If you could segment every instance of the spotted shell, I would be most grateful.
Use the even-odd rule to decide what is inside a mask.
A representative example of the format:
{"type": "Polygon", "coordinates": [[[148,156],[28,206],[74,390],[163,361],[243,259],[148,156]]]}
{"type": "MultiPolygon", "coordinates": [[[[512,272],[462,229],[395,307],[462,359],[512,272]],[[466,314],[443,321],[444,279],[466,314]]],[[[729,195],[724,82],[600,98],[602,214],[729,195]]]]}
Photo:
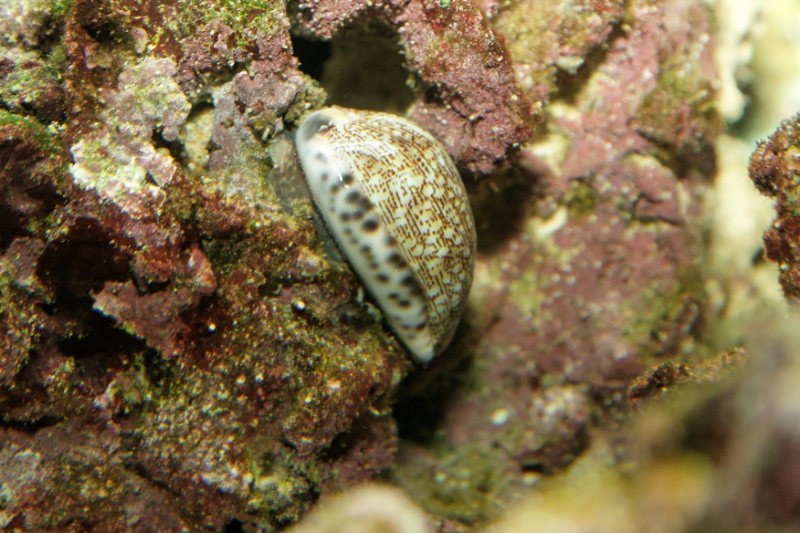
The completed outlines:
{"type": "Polygon", "coordinates": [[[310,114],[301,124],[296,135],[297,152],[314,201],[343,252],[382,310],[389,325],[418,360],[427,362],[446,348],[464,311],[472,282],[476,251],[475,226],[464,185],[454,164],[442,145],[427,132],[406,119],[385,113],[352,110],[334,106],[310,114]]]}

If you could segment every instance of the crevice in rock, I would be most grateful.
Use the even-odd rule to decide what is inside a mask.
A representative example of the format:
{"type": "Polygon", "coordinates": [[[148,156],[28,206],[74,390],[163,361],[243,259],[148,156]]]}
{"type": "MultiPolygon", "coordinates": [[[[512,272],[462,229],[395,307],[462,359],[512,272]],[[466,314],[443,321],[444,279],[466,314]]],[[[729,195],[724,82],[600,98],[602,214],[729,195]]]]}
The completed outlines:
{"type": "Polygon", "coordinates": [[[0,211],[0,255],[4,254],[8,247],[16,238],[25,236],[27,234],[22,217],[14,212],[10,209],[2,208],[0,211]]]}
{"type": "Polygon", "coordinates": [[[493,174],[476,185],[468,182],[468,188],[475,189],[470,192],[470,200],[475,217],[479,253],[491,254],[502,246],[520,230],[528,215],[527,211],[531,197],[536,194],[536,181],[512,166],[493,174]]]}
{"type": "Polygon", "coordinates": [[[330,41],[318,40],[312,40],[306,37],[295,34],[291,34],[291,38],[294,54],[298,59],[300,64],[298,69],[318,81],[321,80],[325,63],[331,58],[333,45],[330,41]]]}
{"type": "Polygon", "coordinates": [[[170,141],[166,140],[163,136],[161,129],[155,129],[151,137],[151,142],[154,148],[158,151],[165,150],[169,151],[171,157],[177,162],[182,165],[186,157],[186,151],[180,138],[170,141]]]}
{"type": "Polygon", "coordinates": [[[226,524],[224,529],[224,533],[243,533],[244,529],[241,521],[237,519],[233,519],[226,524]]]}
{"type": "Polygon", "coordinates": [[[42,416],[33,420],[0,420],[0,427],[2,427],[30,434],[34,434],[44,428],[51,427],[57,424],[63,420],[62,418],[50,416],[42,416]]]}
{"type": "Polygon", "coordinates": [[[90,293],[100,291],[105,281],[126,281],[130,278],[129,258],[117,250],[97,222],[87,219],[80,219],[72,226],[64,239],[50,244],[41,256],[37,269],[37,275],[44,285],[55,289],[56,299],[55,312],[66,306],[73,306],[80,301],[91,302],[90,293]]]}
{"type": "MultiPolygon", "coordinates": [[[[463,346],[451,346],[445,353],[435,357],[428,368],[419,368],[408,375],[398,390],[398,398],[393,407],[393,414],[397,425],[399,438],[425,446],[434,446],[440,438],[439,432],[449,407],[449,399],[454,397],[469,379],[472,369],[472,359],[465,355],[471,351],[463,346]]],[[[456,339],[467,337],[461,331],[457,331],[456,339]]]]}
{"type": "Polygon", "coordinates": [[[337,33],[330,41],[313,41],[301,36],[293,36],[294,51],[301,63],[301,70],[318,80],[329,95],[328,103],[350,108],[392,112],[403,115],[416,98],[414,87],[421,87],[421,82],[406,70],[404,52],[397,31],[387,23],[373,20],[358,22],[337,33]]]}

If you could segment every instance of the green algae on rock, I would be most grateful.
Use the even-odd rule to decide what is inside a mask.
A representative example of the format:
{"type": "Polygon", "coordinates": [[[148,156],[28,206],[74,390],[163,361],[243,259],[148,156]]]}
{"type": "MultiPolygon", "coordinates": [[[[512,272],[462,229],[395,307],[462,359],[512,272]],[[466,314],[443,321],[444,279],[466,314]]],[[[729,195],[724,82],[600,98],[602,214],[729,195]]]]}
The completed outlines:
{"type": "MultiPolygon", "coordinates": [[[[385,332],[369,308],[356,300],[358,285],[347,267],[327,253],[312,221],[283,208],[273,185],[293,166],[280,166],[264,146],[278,144],[284,124],[319,101],[318,90],[297,70],[282,3],[255,3],[245,17],[233,16],[241,6],[229,3],[176,11],[184,3],[102,2],[76,1],[65,10],[52,36],[64,52],[61,62],[67,122],[54,121],[35,110],[12,108],[29,116],[0,112],[0,190],[3,208],[0,230],[0,284],[4,286],[0,327],[14,334],[16,348],[0,354],[0,417],[3,421],[0,469],[17,475],[22,464],[32,465],[28,486],[5,507],[2,521],[61,531],[78,522],[109,530],[221,530],[235,519],[266,532],[301,517],[320,493],[333,492],[371,478],[392,464],[397,436],[387,405],[407,366],[401,349],[385,332]],[[182,145],[195,133],[205,139],[189,153],[182,145]],[[252,31],[252,16],[260,14],[272,21],[252,31]],[[37,463],[19,460],[29,455],[47,458],[37,463]],[[78,439],[76,427],[94,428],[78,439]],[[47,505],[32,505],[50,491],[47,505]],[[185,26],[166,23],[184,16],[185,26]]],[[[40,43],[21,43],[22,52],[31,54],[40,43]]]]}

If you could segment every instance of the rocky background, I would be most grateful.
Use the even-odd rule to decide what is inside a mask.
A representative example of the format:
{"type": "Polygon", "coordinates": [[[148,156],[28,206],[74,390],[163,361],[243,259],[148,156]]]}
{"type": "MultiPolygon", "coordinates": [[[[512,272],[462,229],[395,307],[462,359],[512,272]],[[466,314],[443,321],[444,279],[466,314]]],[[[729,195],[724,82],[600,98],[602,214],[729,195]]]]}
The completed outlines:
{"type": "Polygon", "coordinates": [[[0,13],[0,529],[19,532],[326,531],[378,532],[547,531],[800,531],[800,362],[796,322],[783,300],[800,297],[798,178],[800,174],[800,117],[786,122],[755,151],[749,170],[758,190],[777,199],[778,216],[761,245],[760,235],[775,215],[747,178],[747,157],[761,136],[799,109],[800,49],[794,40],[800,9],[789,1],[613,0],[4,0],[0,13]],[[465,177],[478,227],[479,257],[469,308],[451,348],[426,367],[415,365],[388,329],[316,215],[295,158],[291,135],[304,114],[328,103],[407,114],[443,142],[465,177]]]}

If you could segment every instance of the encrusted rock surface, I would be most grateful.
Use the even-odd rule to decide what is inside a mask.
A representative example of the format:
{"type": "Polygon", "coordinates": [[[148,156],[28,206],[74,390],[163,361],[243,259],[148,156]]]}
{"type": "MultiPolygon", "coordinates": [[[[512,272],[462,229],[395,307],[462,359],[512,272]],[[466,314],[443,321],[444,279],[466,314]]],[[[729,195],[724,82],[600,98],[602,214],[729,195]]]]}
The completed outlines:
{"type": "Polygon", "coordinates": [[[357,299],[359,288],[347,265],[326,251],[306,198],[279,198],[271,184],[303,180],[290,163],[278,168],[264,145],[282,142],[283,118],[315,90],[297,69],[288,40],[288,23],[280,3],[254,5],[244,26],[239,8],[184,3],[126,3],[79,2],[61,11],[42,1],[38,19],[20,19],[20,24],[48,25],[60,38],[49,52],[39,40],[7,43],[49,62],[59,49],[68,120],[50,125],[37,107],[0,112],[0,196],[2,208],[0,403],[4,503],[0,524],[32,531],[54,530],[137,531],[223,530],[234,518],[249,527],[270,530],[297,519],[318,496],[369,479],[392,464],[397,435],[387,404],[408,363],[398,344],[383,330],[375,313],[357,299]],[[189,124],[208,140],[206,145],[183,147],[189,124]]]}
{"type": "MultiPolygon", "coordinates": [[[[567,467],[589,444],[598,419],[604,424],[629,408],[628,383],[668,358],[699,358],[704,350],[696,335],[701,331],[705,296],[698,263],[700,208],[707,177],[714,171],[713,139],[722,126],[713,109],[710,27],[701,5],[679,1],[651,2],[635,1],[624,7],[624,26],[612,31],[598,23],[596,39],[604,37],[602,54],[576,74],[564,96],[554,93],[545,112],[545,131],[522,148],[519,164],[480,183],[473,196],[478,221],[480,254],[475,286],[460,345],[440,359],[429,372],[412,376],[397,407],[402,434],[420,443],[402,448],[399,481],[440,519],[446,531],[461,531],[500,512],[538,478],[567,467]],[[433,428],[421,423],[427,417],[441,417],[433,428]],[[673,69],[682,69],[676,87],[673,69]]],[[[521,4],[497,14],[500,21],[521,4]]]]}
{"type": "Polygon", "coordinates": [[[459,166],[471,172],[485,174],[495,169],[509,152],[529,138],[536,108],[516,84],[503,37],[491,25],[478,6],[470,2],[427,0],[396,1],[326,0],[319,2],[301,0],[294,4],[298,21],[304,31],[326,39],[363,19],[379,19],[396,29],[406,56],[406,66],[421,78],[425,86],[425,94],[417,100],[409,111],[410,118],[433,133],[444,144],[459,166]]]}
{"type": "Polygon", "coordinates": [[[763,194],[776,199],[776,207],[777,216],[772,226],[764,235],[766,256],[780,266],[780,280],[786,297],[796,303],[800,298],[800,211],[800,196],[798,188],[800,181],[800,114],[796,116],[783,122],[767,140],[760,142],[750,161],[750,176],[756,186],[763,194]]]}
{"type": "Polygon", "coordinates": [[[700,360],[706,355],[697,336],[705,300],[697,267],[700,194],[714,168],[712,142],[720,127],[712,100],[711,28],[703,3],[688,0],[471,2],[451,0],[202,1],[198,0],[15,0],[0,6],[0,452],[0,528],[42,531],[274,531],[301,518],[319,499],[384,474],[408,490],[442,531],[465,531],[495,517],[540,478],[562,471],[586,450],[596,433],[624,416],[632,405],[681,380],[684,359],[700,360]],[[294,157],[291,134],[303,113],[323,105],[327,94],[299,67],[291,37],[326,39],[360,29],[365,22],[382,24],[396,39],[416,93],[407,114],[438,137],[467,175],[479,232],[478,269],[470,309],[451,349],[401,385],[414,365],[382,322],[316,216],[294,157]]]}

